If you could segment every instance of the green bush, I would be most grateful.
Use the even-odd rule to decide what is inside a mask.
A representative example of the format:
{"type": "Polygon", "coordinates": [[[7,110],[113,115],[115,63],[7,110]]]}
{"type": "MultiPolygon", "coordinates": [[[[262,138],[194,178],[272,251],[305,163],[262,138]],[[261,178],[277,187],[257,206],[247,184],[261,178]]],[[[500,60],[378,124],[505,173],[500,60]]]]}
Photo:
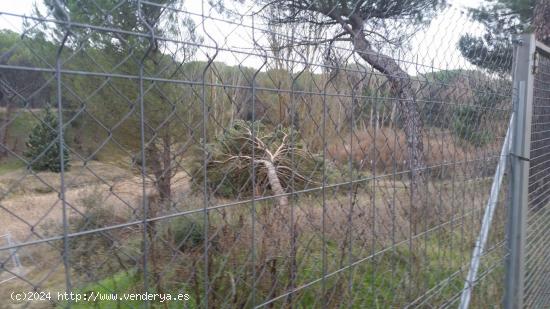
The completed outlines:
{"type": "MultiPolygon", "coordinates": [[[[57,118],[48,106],[45,110],[45,114],[41,122],[39,123],[32,129],[30,134],[26,143],[27,150],[24,154],[25,156],[31,163],[30,167],[36,171],[44,171],[61,172],[61,166],[58,130],[58,123],[57,118]]],[[[69,155],[67,148],[65,146],[63,153],[64,167],[66,171],[70,168],[69,155]]]]}
{"type": "MultiPolygon", "coordinates": [[[[121,238],[116,231],[105,231],[103,232],[92,233],[70,238],[68,245],[69,247],[69,261],[75,273],[82,276],[84,280],[92,282],[106,277],[121,270],[127,270],[134,266],[135,262],[130,256],[139,254],[139,252],[128,253],[129,249],[128,240],[122,244],[116,240],[121,238]],[[122,253],[122,245],[126,254],[122,253]]],[[[117,217],[111,205],[105,204],[105,200],[106,196],[96,189],[82,195],[76,202],[74,206],[79,209],[80,213],[70,217],[68,221],[67,232],[74,233],[102,228],[109,225],[117,223],[117,217]]],[[[46,236],[57,236],[63,234],[63,225],[59,222],[51,220],[45,223],[42,227],[46,236]]],[[[63,245],[61,240],[55,243],[61,249],[63,245]]]]}
{"type": "Polygon", "coordinates": [[[489,124],[489,120],[494,121],[497,116],[495,109],[499,104],[502,99],[498,87],[487,84],[477,86],[473,90],[473,100],[472,105],[461,106],[454,108],[453,115],[452,128],[455,134],[459,137],[477,147],[486,146],[493,138],[489,124]]]}
{"type": "MultiPolygon", "coordinates": [[[[125,256],[117,253],[121,244],[116,242],[117,237],[110,232],[88,234],[75,238],[69,243],[71,264],[73,265],[76,272],[87,276],[91,275],[93,280],[100,278],[126,268],[126,264],[134,263],[125,256]]],[[[101,228],[115,223],[116,217],[114,210],[111,206],[104,203],[105,196],[95,190],[83,196],[78,202],[84,210],[82,216],[78,216],[70,219],[71,223],[70,228],[74,231],[89,230],[101,228]]]]}
{"type": "Polygon", "coordinates": [[[485,145],[491,141],[492,137],[491,133],[487,129],[483,127],[481,123],[483,119],[483,111],[480,111],[479,108],[468,106],[456,108],[453,119],[453,130],[455,134],[462,139],[472,144],[472,145],[480,147],[485,145]]]}
{"type": "Polygon", "coordinates": [[[204,225],[202,221],[198,219],[187,217],[180,217],[173,220],[170,224],[170,229],[173,236],[174,244],[181,252],[191,250],[198,247],[202,245],[205,239],[204,229],[204,225]]]}

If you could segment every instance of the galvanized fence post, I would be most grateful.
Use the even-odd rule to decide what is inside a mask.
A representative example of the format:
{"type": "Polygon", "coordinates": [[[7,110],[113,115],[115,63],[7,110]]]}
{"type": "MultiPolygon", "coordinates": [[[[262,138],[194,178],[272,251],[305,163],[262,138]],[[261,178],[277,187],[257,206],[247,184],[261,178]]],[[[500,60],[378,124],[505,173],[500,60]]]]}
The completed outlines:
{"type": "Polygon", "coordinates": [[[526,230],[526,220],[528,201],[528,187],[532,115],[533,93],[534,77],[533,73],[534,57],[536,47],[534,34],[523,34],[518,37],[514,61],[515,67],[513,84],[517,95],[514,101],[514,107],[516,118],[510,156],[511,160],[511,190],[510,207],[508,213],[507,236],[509,255],[507,259],[504,304],[505,309],[523,308],[524,272],[524,261],[526,230]]]}

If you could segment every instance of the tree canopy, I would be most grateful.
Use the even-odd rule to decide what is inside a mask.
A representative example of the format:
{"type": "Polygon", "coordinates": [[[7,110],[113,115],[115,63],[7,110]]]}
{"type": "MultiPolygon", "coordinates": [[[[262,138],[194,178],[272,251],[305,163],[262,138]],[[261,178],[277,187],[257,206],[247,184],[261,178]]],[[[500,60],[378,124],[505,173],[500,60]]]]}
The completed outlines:
{"type": "Polygon", "coordinates": [[[548,44],[550,43],[549,21],[550,15],[550,1],[544,0],[490,0],[483,3],[477,8],[473,8],[469,10],[470,17],[485,26],[485,31],[482,35],[466,34],[462,36],[459,42],[459,48],[463,56],[473,64],[495,73],[509,73],[511,69],[513,48],[512,43],[513,36],[527,31],[534,31],[538,39],[548,44]]]}
{"type": "MultiPolygon", "coordinates": [[[[409,75],[391,55],[387,54],[388,48],[409,39],[418,27],[424,27],[447,2],[443,0],[397,0],[393,1],[381,0],[286,0],[276,1],[265,0],[253,3],[259,7],[258,13],[263,14],[270,23],[299,25],[300,24],[310,24],[322,29],[323,38],[313,38],[308,40],[313,44],[326,43],[329,53],[335,41],[347,41],[352,47],[354,52],[370,66],[384,75],[389,82],[394,96],[400,99],[398,105],[403,121],[402,125],[407,138],[408,158],[411,175],[410,195],[412,200],[419,199],[422,187],[426,180],[424,175],[425,165],[423,150],[423,124],[419,108],[409,75]],[[265,8],[273,8],[278,13],[268,12],[265,8]]],[[[227,1],[217,0],[218,7],[222,8],[227,1]]],[[[413,213],[419,215],[423,212],[416,208],[413,213]]],[[[304,42],[294,42],[299,45],[304,42]]],[[[242,3],[247,1],[238,0],[242,3]]]]}
{"type": "Polygon", "coordinates": [[[64,68],[88,71],[90,75],[79,75],[63,74],[63,103],[80,113],[71,120],[79,127],[92,127],[96,129],[97,141],[93,147],[99,147],[106,140],[112,141],[125,157],[133,157],[136,165],[141,161],[143,148],[147,163],[163,200],[170,200],[170,181],[177,166],[175,149],[181,141],[173,137],[185,136],[187,129],[183,121],[178,121],[190,110],[187,99],[191,94],[176,83],[158,82],[152,79],[179,80],[184,79],[182,70],[196,50],[187,44],[178,42],[193,42],[199,39],[195,33],[193,21],[187,16],[177,13],[184,3],[179,0],[164,0],[138,6],[138,2],[110,0],[92,1],[64,0],[43,0],[48,12],[56,18],[56,23],[44,24],[40,31],[42,36],[50,38],[61,47],[60,59],[64,68]],[[144,78],[141,84],[134,78],[119,78],[94,76],[105,73],[144,78]],[[146,144],[141,145],[140,128],[143,124],[146,144]],[[140,98],[143,102],[144,123],[142,122],[140,98]]]}

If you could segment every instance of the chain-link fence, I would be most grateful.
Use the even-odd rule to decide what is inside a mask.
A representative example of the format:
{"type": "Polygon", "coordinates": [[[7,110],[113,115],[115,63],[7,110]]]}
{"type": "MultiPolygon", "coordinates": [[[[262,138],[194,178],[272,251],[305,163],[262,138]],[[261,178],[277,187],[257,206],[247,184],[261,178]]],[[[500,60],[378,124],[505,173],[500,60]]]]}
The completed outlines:
{"type": "MultiPolygon", "coordinates": [[[[499,306],[503,296],[507,186],[498,186],[506,168],[500,164],[512,112],[512,52],[501,52],[498,59],[469,52],[464,28],[479,33],[483,26],[471,22],[461,9],[434,1],[316,1],[232,1],[48,0],[38,3],[33,13],[1,12],[0,42],[0,77],[1,105],[0,226],[11,231],[18,244],[0,247],[0,252],[23,252],[33,260],[23,265],[25,272],[13,272],[0,260],[0,269],[16,278],[0,286],[0,298],[29,307],[89,306],[223,308],[284,307],[317,308],[457,307],[465,290],[473,308],[499,306]],[[9,299],[13,292],[51,292],[51,299],[9,299]],[[87,295],[77,302],[58,297],[58,291],[87,295]],[[184,298],[161,304],[159,294],[184,298]],[[476,264],[472,273],[471,260],[474,246],[476,264]]],[[[541,224],[543,205],[533,210],[533,220],[541,224]]],[[[544,256],[544,246],[533,246],[533,257],[544,256]]],[[[543,150],[545,134],[533,136],[542,142],[533,151],[543,150]]],[[[533,244],[545,241],[535,236],[533,244]]]]}
{"type": "Polygon", "coordinates": [[[514,83],[518,97],[515,106],[518,116],[514,126],[514,142],[510,153],[511,165],[511,203],[508,230],[509,257],[507,265],[506,295],[505,302],[506,308],[546,308],[550,303],[547,277],[548,269],[547,250],[548,228],[546,223],[549,198],[548,171],[548,116],[550,109],[548,91],[545,87],[548,82],[550,48],[537,40],[533,34],[525,34],[517,38],[517,43],[514,79],[514,83]]]}
{"type": "Polygon", "coordinates": [[[550,86],[550,60],[548,50],[538,49],[536,52],[534,78],[531,136],[530,160],[528,190],[528,205],[525,252],[525,306],[529,308],[544,308],[550,306],[550,283],[548,276],[550,269],[548,262],[548,242],[550,238],[548,226],[548,217],[550,205],[550,181],[548,172],[550,168],[550,90],[546,87],[550,86]]]}
{"type": "MultiPolygon", "coordinates": [[[[21,267],[21,263],[19,257],[19,255],[16,251],[16,249],[12,249],[10,250],[4,250],[0,252],[0,259],[3,264],[3,266],[0,272],[0,285],[6,283],[11,280],[17,277],[10,273],[20,273],[21,267]],[[9,273],[4,271],[4,269],[9,269],[9,273]]],[[[14,246],[15,244],[12,239],[10,233],[6,233],[8,234],[0,235],[0,244],[4,247],[9,248],[14,246]]]]}

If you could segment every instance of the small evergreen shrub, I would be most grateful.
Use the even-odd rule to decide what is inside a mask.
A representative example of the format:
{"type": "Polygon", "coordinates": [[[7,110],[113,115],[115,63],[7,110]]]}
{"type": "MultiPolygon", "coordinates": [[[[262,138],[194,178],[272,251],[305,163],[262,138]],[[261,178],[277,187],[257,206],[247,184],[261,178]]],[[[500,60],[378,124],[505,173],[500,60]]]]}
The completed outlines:
{"type": "MultiPolygon", "coordinates": [[[[58,131],[58,122],[56,117],[48,106],[45,110],[45,114],[41,122],[32,129],[30,134],[26,143],[27,149],[23,155],[31,162],[31,168],[35,171],[49,171],[57,173],[61,171],[61,166],[58,131]]],[[[65,146],[63,153],[63,158],[65,170],[70,169],[69,152],[65,146]]]]}
{"type": "Polygon", "coordinates": [[[202,245],[205,239],[204,228],[203,222],[199,219],[192,218],[186,217],[179,217],[171,222],[170,227],[172,234],[173,232],[174,244],[179,250],[183,252],[194,249],[202,245]]]}

